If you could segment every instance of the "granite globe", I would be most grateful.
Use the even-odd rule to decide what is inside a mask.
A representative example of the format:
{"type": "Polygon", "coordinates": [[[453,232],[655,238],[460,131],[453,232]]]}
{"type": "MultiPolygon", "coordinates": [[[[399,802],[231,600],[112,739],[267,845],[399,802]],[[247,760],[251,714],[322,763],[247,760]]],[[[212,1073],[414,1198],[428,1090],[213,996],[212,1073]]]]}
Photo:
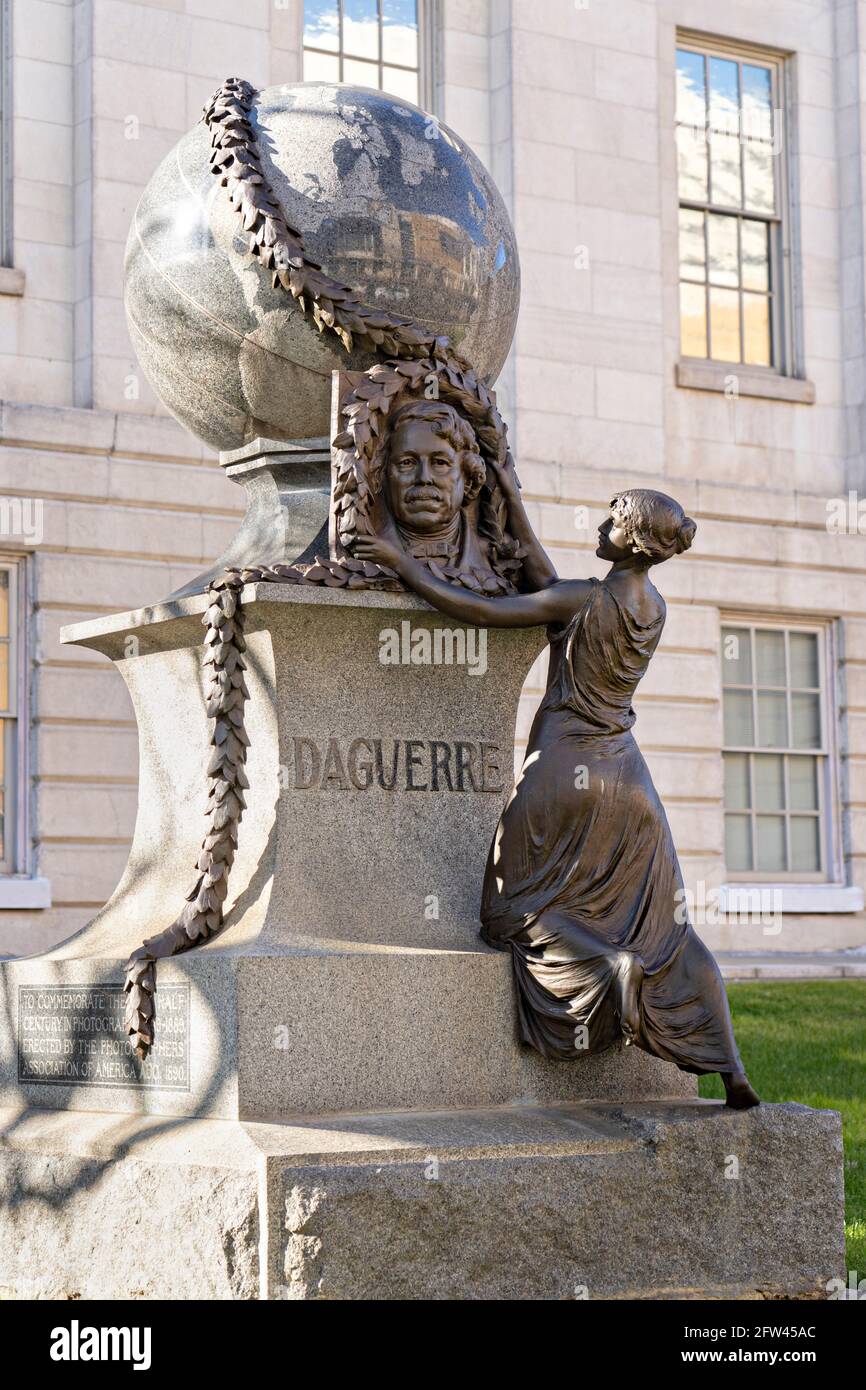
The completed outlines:
{"type": "MultiPolygon", "coordinates": [[[[480,161],[459,136],[408,102],[385,93],[351,86],[308,83],[270,87],[257,94],[251,115],[265,174],[290,224],[302,234],[306,254],[376,309],[403,315],[431,331],[445,335],[491,384],[499,373],[513,338],[519,299],[519,265],[513,229],[499,191],[480,161]]],[[[329,434],[331,371],[339,367],[363,371],[376,359],[369,352],[345,349],[332,333],[320,334],[312,320],[249,251],[239,216],[209,165],[211,135],[200,123],[167,156],[144,191],[132,220],[125,263],[125,305],[132,341],[148,381],[173,415],[213,449],[229,451],[258,436],[280,439],[316,438],[329,434]]]]}

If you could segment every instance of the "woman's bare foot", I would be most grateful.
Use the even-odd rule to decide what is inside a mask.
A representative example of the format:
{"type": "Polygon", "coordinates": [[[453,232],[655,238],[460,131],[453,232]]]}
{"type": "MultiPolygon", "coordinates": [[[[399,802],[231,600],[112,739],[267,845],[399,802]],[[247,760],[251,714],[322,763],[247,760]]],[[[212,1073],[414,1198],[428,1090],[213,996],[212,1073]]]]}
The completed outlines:
{"type": "Polygon", "coordinates": [[[636,1040],[640,1030],[639,996],[644,974],[643,961],[633,952],[623,951],[620,956],[617,972],[616,997],[616,1007],[626,1045],[632,1045],[636,1040]]]}
{"type": "Polygon", "coordinates": [[[726,1105],[731,1108],[740,1109],[747,1109],[760,1104],[760,1099],[750,1084],[744,1071],[736,1071],[729,1073],[721,1073],[726,1092],[726,1105]]]}

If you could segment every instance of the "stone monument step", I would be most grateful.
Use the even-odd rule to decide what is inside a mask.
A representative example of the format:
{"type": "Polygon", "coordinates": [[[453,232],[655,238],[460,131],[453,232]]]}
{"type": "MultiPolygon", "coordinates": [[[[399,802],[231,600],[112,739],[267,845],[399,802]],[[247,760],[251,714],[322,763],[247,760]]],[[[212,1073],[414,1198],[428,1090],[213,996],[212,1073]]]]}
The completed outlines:
{"type": "Polygon", "coordinates": [[[523,1104],[563,1104],[586,1099],[684,1098],[696,1095],[696,1078],[636,1048],[617,1047],[593,1057],[576,1052],[573,1061],[548,1061],[519,1042],[510,956],[481,947],[469,951],[334,946],[276,954],[214,946],[160,963],[156,1045],[145,1063],[133,1056],[123,1026],[123,961],[107,958],[56,959],[46,956],[0,963],[6,1009],[0,1013],[0,1105],[24,1101],[38,1107],[276,1121],[293,1114],[523,1104]]]}
{"type": "Polygon", "coordinates": [[[0,1111],[0,1290],[13,1297],[211,1299],[521,1299],[826,1297],[827,1283],[844,1272],[841,1124],[837,1114],[784,1103],[736,1113],[715,1102],[688,1100],[299,1117],[280,1125],[206,1119],[184,1120],[32,1109],[0,1111]]]}

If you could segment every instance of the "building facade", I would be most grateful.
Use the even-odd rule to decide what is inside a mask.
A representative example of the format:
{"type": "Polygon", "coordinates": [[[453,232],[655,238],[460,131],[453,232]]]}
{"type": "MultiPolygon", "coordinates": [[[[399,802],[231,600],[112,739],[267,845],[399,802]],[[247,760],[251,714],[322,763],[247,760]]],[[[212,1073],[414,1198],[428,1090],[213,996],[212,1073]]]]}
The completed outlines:
{"type": "MultiPolygon", "coordinates": [[[[612,494],[631,485],[671,492],[699,523],[693,552],[654,575],[669,607],[663,643],[639,694],[637,734],[667,808],[696,925],[713,947],[760,952],[851,947],[866,941],[866,259],[866,4],[853,0],[581,0],[215,0],[3,0],[0,165],[0,716],[3,722],[3,842],[0,848],[0,952],[36,951],[80,927],[111,892],[123,870],[136,812],[137,735],[124,684],[103,657],[58,642],[62,624],[155,602],[205,567],[235,532],[241,500],[207,451],[160,409],[131,352],[122,307],[123,248],[135,204],[148,178],[229,73],[261,86],[302,79],[380,86],[416,100],[467,139],[492,172],[512,212],[524,280],[515,344],[498,386],[534,525],[563,576],[601,575],[595,532],[612,494]]],[[[517,724],[524,744],[543,672],[531,674],[517,724]]]]}

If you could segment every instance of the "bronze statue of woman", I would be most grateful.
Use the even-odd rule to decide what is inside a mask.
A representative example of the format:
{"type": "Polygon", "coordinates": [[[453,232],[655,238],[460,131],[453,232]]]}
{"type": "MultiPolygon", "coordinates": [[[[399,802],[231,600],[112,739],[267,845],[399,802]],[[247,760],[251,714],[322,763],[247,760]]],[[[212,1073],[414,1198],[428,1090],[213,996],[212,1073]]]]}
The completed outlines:
{"type": "MultiPolygon", "coordinates": [[[[550,649],[547,689],[533,724],[523,767],[501,817],[487,863],[481,911],[482,936],[491,946],[512,952],[522,1038],[547,1057],[565,1059],[606,1048],[621,1037],[693,1074],[721,1073],[729,1106],[742,1109],[759,1103],[738,1054],[723,983],[715,960],[688,922],[681,875],[666,815],[631,730],[635,717],[631,698],[658,644],[666,617],[666,604],[648,576],[651,567],[689,548],[697,527],[672,498],[643,488],[625,491],[612,500],[609,517],[600,528],[597,555],[613,564],[604,580],[560,580],[529,524],[509,457],[495,468],[508,505],[510,528],[525,550],[524,571],[534,591],[490,599],[442,581],[405,551],[395,534],[358,538],[352,554],[392,568],[410,588],[442,612],[467,624],[504,627],[546,624],[550,649]]],[[[435,471],[461,467],[459,457],[443,438],[424,485],[436,485],[435,471]]],[[[418,462],[410,458],[395,463],[412,469],[418,462]]]]}

